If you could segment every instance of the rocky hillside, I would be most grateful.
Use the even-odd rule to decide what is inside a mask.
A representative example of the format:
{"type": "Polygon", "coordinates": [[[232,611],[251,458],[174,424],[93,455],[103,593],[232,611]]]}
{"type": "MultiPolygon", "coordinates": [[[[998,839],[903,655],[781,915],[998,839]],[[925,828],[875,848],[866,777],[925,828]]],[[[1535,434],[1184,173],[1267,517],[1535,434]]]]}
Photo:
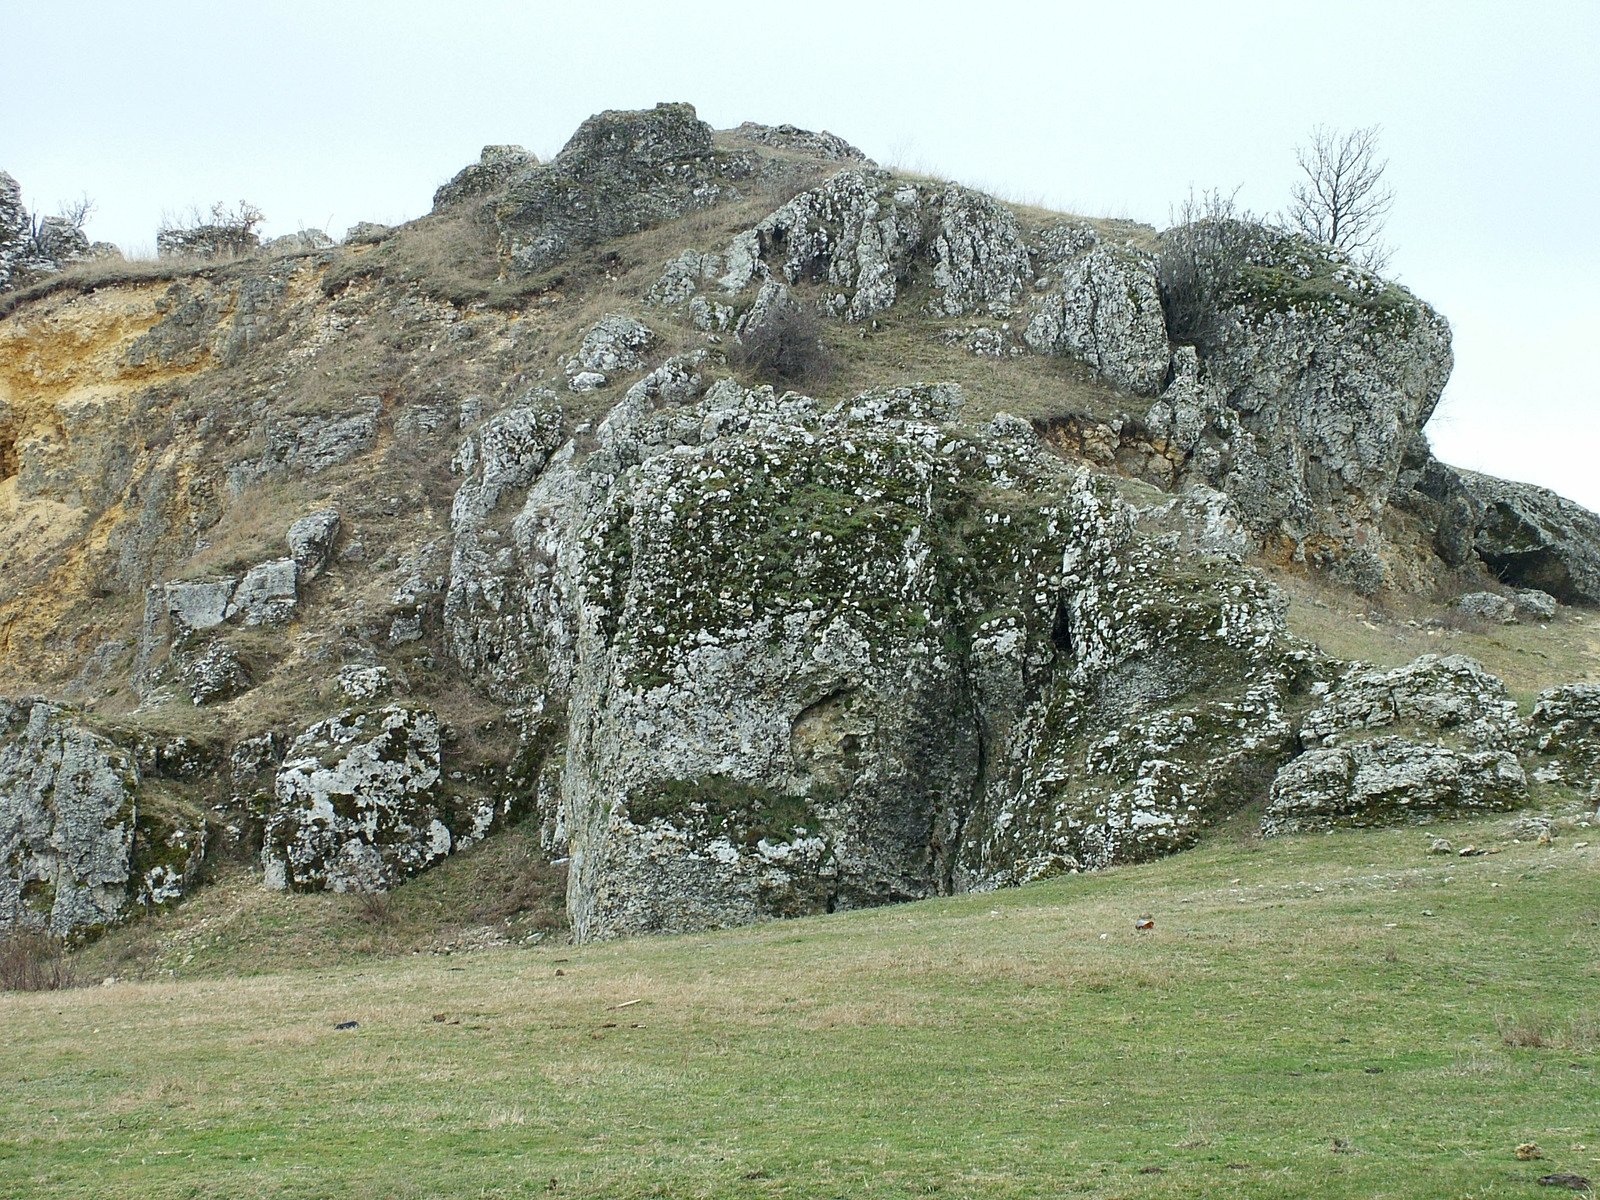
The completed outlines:
{"type": "Polygon", "coordinates": [[[1516,620],[1561,630],[1600,600],[1600,518],[1546,491],[1455,470],[1431,457],[1423,433],[1452,365],[1447,322],[1414,294],[1296,236],[1230,221],[1156,230],[1014,207],[959,185],[885,172],[839,138],[780,126],[714,132],[685,104],[591,117],[551,162],[497,145],[439,189],[431,214],[402,227],[359,226],[338,246],[313,231],[260,248],[193,230],[155,264],[27,259],[23,225],[0,211],[0,636],[0,926],[85,936],[201,887],[216,863],[249,860],[269,889],[381,892],[513,823],[533,822],[552,862],[568,866],[567,911],[576,938],[699,928],[1001,886],[1175,852],[1241,812],[1268,834],[1527,805],[1589,802],[1600,761],[1600,685],[1573,679],[1525,709],[1476,661],[1435,653],[1393,670],[1346,663],[1288,631],[1283,582],[1311,579],[1361,603],[1430,605],[1436,632],[1516,620]]]}

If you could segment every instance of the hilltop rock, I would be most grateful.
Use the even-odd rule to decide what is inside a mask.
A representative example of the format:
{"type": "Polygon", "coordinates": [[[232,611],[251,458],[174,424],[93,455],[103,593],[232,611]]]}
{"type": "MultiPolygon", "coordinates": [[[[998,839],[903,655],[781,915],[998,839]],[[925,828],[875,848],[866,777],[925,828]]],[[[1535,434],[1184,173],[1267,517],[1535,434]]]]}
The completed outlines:
{"type": "Polygon", "coordinates": [[[58,216],[44,217],[35,221],[22,202],[20,185],[9,173],[0,170],[0,293],[34,278],[59,271],[71,263],[86,259],[119,254],[115,247],[105,243],[91,244],[78,221],[58,216]]]}
{"type": "MultiPolygon", "coordinates": [[[[1232,497],[1260,543],[1274,555],[1336,568],[1364,549],[1381,545],[1379,521],[1398,479],[1406,449],[1433,411],[1452,366],[1449,328],[1442,318],[1407,290],[1373,275],[1305,239],[1235,222],[1228,226],[1227,251],[1201,267],[1190,292],[1168,297],[1176,336],[1195,345],[1200,373],[1192,385],[1210,395],[1194,404],[1204,423],[1191,468],[1232,497]]],[[[1183,279],[1194,242],[1193,226],[1162,234],[1161,267],[1164,277],[1183,279]]]]}
{"type": "Polygon", "coordinates": [[[826,131],[813,132],[788,124],[772,126],[751,122],[745,122],[730,132],[736,136],[755,143],[780,149],[796,151],[825,161],[856,162],[869,166],[874,165],[861,151],[841,138],[826,131]]]}
{"type": "Polygon", "coordinates": [[[433,198],[434,211],[501,189],[516,174],[539,165],[539,159],[519,145],[486,145],[482,149],[478,162],[468,165],[448,182],[437,189],[433,198]]]}
{"type": "Polygon", "coordinates": [[[608,111],[587,119],[551,163],[514,171],[493,211],[503,252],[518,270],[536,271],[556,263],[576,249],[653,225],[724,198],[737,180],[748,177],[755,168],[748,159],[715,151],[711,131],[688,104],[661,104],[648,111],[608,111]]]}

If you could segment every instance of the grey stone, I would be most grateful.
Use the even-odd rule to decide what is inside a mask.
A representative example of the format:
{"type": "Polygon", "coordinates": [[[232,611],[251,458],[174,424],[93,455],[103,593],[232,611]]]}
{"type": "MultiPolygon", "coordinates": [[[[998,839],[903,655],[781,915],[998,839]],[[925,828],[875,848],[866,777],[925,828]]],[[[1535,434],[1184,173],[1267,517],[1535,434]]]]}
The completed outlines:
{"type": "Polygon", "coordinates": [[[116,921],[125,909],[131,879],[139,772],[131,754],[78,724],[70,711],[38,700],[17,705],[0,702],[0,932],[18,928],[44,929],[59,935],[84,934],[116,921]]]}
{"type": "Polygon", "coordinates": [[[502,189],[516,173],[539,165],[539,159],[519,145],[487,145],[482,148],[479,160],[463,169],[448,182],[437,189],[433,198],[433,207],[435,211],[502,189]]]}
{"type": "Polygon", "coordinates": [[[653,226],[736,193],[736,183],[753,172],[751,160],[714,150],[711,130],[688,104],[661,104],[648,111],[608,111],[587,119],[551,163],[513,171],[492,210],[504,255],[515,270],[536,271],[550,267],[578,249],[606,239],[653,226]]]}
{"type": "Polygon", "coordinates": [[[1384,669],[1355,665],[1333,686],[1321,706],[1304,716],[1299,737],[1306,748],[1331,747],[1378,730],[1394,728],[1411,732],[1448,733],[1475,746],[1505,748],[1521,740],[1524,731],[1515,700],[1509,696],[1503,683],[1472,659],[1462,655],[1437,656],[1429,654],[1398,668],[1384,669]]]}
{"type": "Polygon", "coordinates": [[[366,714],[347,712],[307,728],[291,744],[277,772],[262,852],[266,886],[299,890],[382,891],[448,855],[454,842],[439,799],[440,750],[438,721],[431,712],[391,706],[366,714]]]}
{"type": "Polygon", "coordinates": [[[838,136],[825,131],[813,132],[788,124],[772,126],[751,122],[745,122],[731,131],[736,136],[765,146],[794,151],[830,162],[859,162],[871,166],[871,161],[859,150],[838,136]]]}
{"type": "Polygon", "coordinates": [[[1465,594],[1458,598],[1455,607],[1462,615],[1494,623],[1506,624],[1515,622],[1517,617],[1517,607],[1512,601],[1496,593],[1481,591],[1465,594]]]}
{"type": "Polygon", "coordinates": [[[1514,753],[1503,750],[1459,750],[1444,745],[1419,743],[1397,737],[1382,737],[1368,741],[1309,751],[1282,768],[1275,779],[1262,825],[1263,834],[1270,836],[1342,826],[1388,826],[1517,807],[1526,797],[1527,778],[1514,753]]]}
{"type": "Polygon", "coordinates": [[[1547,593],[1536,589],[1520,589],[1513,594],[1512,602],[1517,612],[1541,620],[1554,619],[1557,611],[1557,600],[1547,593]]]}
{"type": "Polygon", "coordinates": [[[822,415],[812,399],[718,381],[705,392],[693,363],[669,363],[629,390],[585,445],[557,449],[527,487],[506,546],[452,561],[449,643],[478,686],[552,722],[549,739],[562,747],[560,796],[547,817],[552,837],[572,858],[568,900],[578,937],[693,928],[995,886],[1156,855],[1187,844],[1292,750],[1285,699],[1308,661],[1282,634],[1280,599],[1223,559],[1173,582],[1170,552],[1135,531],[1133,515],[1103,487],[1042,447],[1026,422],[1002,417],[977,430],[957,424],[962,394],[953,386],[877,389],[822,415]]]}
{"type": "Polygon", "coordinates": [[[1039,239],[1040,268],[1054,283],[1032,301],[1024,340],[1037,352],[1068,355],[1081,359],[1118,387],[1140,395],[1155,396],[1166,386],[1171,357],[1154,256],[1124,245],[1101,244],[1093,229],[1079,224],[1047,229],[1039,239]]]}
{"type": "Polygon", "coordinates": [[[1531,744],[1537,753],[1552,760],[1554,779],[1600,797],[1600,683],[1566,685],[1545,690],[1537,696],[1530,718],[1531,744]]]}
{"type": "Polygon", "coordinates": [[[568,387],[570,391],[580,394],[587,393],[599,390],[607,386],[609,382],[608,378],[605,374],[594,371],[579,371],[569,376],[568,387]]]}
{"type": "Polygon", "coordinates": [[[253,685],[248,671],[234,649],[225,642],[215,641],[184,664],[183,675],[193,704],[197,706],[234,697],[249,689],[253,685]]]}
{"type": "Polygon", "coordinates": [[[285,558],[258,564],[247,571],[232,594],[227,608],[227,618],[249,626],[283,623],[292,617],[298,601],[297,579],[298,569],[294,558],[285,558]]]}
{"type": "Polygon", "coordinates": [[[1483,509],[1472,543],[1479,557],[1505,584],[1544,591],[1563,603],[1600,605],[1600,516],[1544,488],[1459,470],[1455,473],[1483,509]]]}
{"type": "MultiPolygon", "coordinates": [[[[1324,247],[1263,227],[1231,223],[1232,256],[1209,282],[1192,331],[1199,373],[1190,380],[1178,369],[1173,383],[1187,394],[1177,408],[1194,403],[1205,423],[1185,474],[1229,493],[1255,537],[1273,556],[1332,567],[1358,549],[1382,547],[1381,516],[1397,484],[1406,450],[1435,407],[1452,365],[1449,328],[1441,317],[1407,290],[1355,266],[1324,247]]],[[[1164,273],[1180,266],[1190,226],[1162,234],[1160,259],[1164,273]]]]}
{"type": "Polygon", "coordinates": [[[567,362],[566,372],[573,377],[583,372],[599,372],[607,375],[638,370],[645,366],[641,352],[647,350],[655,340],[653,332],[640,321],[622,314],[612,313],[606,315],[585,334],[578,353],[567,362]]]}
{"type": "Polygon", "coordinates": [[[296,566],[301,580],[309,580],[322,572],[331,558],[334,546],[340,531],[341,519],[337,509],[327,508],[309,514],[294,521],[287,530],[287,541],[290,557],[296,566]]]}

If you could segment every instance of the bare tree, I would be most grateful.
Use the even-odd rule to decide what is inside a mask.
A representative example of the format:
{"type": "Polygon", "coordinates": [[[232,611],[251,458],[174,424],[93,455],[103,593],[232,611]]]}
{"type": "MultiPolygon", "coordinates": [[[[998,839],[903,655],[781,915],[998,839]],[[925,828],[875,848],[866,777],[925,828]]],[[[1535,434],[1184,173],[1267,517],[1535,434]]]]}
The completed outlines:
{"type": "Polygon", "coordinates": [[[1297,163],[1304,176],[1292,189],[1292,201],[1285,213],[1286,224],[1323,243],[1342,251],[1360,264],[1376,271],[1385,268],[1391,253],[1380,237],[1394,197],[1383,178],[1388,162],[1377,153],[1380,126],[1374,125],[1343,132],[1320,125],[1313,130],[1310,143],[1296,148],[1297,163]]]}

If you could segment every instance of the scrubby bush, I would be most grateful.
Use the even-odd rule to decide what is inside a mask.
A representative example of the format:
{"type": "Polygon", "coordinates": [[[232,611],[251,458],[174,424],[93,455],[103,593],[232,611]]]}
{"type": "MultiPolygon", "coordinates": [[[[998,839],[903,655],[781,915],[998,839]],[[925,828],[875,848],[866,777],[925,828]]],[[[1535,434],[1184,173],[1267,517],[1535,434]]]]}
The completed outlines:
{"type": "Polygon", "coordinates": [[[820,322],[810,309],[796,302],[777,306],[761,320],[751,322],[740,331],[739,340],[728,356],[734,366],[775,387],[817,388],[827,384],[836,366],[833,354],[823,340],[820,322]]]}
{"type": "Polygon", "coordinates": [[[182,218],[165,218],[157,235],[157,250],[160,257],[182,257],[209,260],[235,258],[252,253],[261,248],[257,227],[264,219],[264,213],[248,201],[242,200],[233,208],[220,201],[213,205],[207,215],[194,210],[182,218]]]}

